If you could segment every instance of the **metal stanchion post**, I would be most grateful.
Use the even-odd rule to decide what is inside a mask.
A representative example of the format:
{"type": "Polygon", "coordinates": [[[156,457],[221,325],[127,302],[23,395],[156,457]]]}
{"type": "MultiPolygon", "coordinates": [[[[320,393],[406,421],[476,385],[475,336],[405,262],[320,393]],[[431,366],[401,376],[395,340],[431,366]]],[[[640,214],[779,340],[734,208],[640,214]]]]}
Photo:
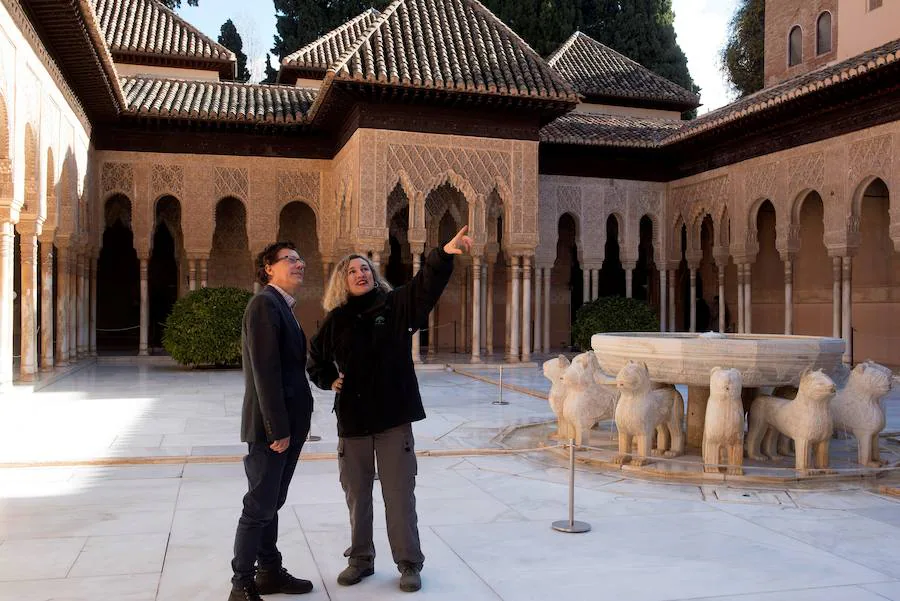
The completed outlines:
{"type": "Polygon", "coordinates": [[[584,533],[590,531],[591,527],[587,522],[574,521],[574,499],[575,459],[575,441],[573,438],[570,442],[570,456],[569,495],[569,513],[568,520],[560,520],[552,523],[552,528],[557,531],[567,533],[584,533]]]}
{"type": "Polygon", "coordinates": [[[492,402],[492,404],[497,405],[508,405],[509,403],[503,399],[503,368],[502,363],[499,368],[500,372],[499,379],[499,399],[492,402]]]}

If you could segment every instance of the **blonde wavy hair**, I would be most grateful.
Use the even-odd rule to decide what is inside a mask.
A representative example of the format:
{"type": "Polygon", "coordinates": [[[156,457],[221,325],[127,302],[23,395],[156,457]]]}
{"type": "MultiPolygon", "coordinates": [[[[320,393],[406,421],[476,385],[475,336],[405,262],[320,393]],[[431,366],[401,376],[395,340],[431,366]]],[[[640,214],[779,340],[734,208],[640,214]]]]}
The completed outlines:
{"type": "Polygon", "coordinates": [[[329,279],[322,302],[325,311],[329,312],[347,303],[349,295],[347,284],[347,278],[350,262],[355,259],[361,259],[368,265],[373,274],[376,287],[389,292],[392,288],[375,267],[371,260],[364,256],[352,253],[337,263],[329,279]]]}

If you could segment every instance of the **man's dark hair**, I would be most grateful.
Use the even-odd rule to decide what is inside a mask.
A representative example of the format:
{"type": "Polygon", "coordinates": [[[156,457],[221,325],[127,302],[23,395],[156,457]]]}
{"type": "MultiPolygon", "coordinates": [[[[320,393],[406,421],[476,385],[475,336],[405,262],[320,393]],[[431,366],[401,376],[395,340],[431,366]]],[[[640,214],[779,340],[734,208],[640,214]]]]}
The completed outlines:
{"type": "Polygon", "coordinates": [[[256,274],[257,280],[263,287],[269,283],[269,275],[266,271],[266,266],[272,265],[278,258],[278,254],[281,250],[286,249],[297,251],[296,245],[289,241],[281,241],[268,245],[262,252],[258,254],[255,262],[256,268],[256,274]]]}

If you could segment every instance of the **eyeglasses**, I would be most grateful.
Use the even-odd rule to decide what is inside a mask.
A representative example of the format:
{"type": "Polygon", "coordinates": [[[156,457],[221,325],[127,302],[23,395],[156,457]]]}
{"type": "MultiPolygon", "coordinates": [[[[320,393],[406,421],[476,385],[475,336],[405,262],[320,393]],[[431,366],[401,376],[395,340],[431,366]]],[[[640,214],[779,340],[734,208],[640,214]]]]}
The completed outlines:
{"type": "Polygon", "coordinates": [[[290,265],[303,264],[305,263],[302,258],[289,255],[282,257],[276,259],[272,264],[276,263],[280,261],[287,261],[290,265]]]}

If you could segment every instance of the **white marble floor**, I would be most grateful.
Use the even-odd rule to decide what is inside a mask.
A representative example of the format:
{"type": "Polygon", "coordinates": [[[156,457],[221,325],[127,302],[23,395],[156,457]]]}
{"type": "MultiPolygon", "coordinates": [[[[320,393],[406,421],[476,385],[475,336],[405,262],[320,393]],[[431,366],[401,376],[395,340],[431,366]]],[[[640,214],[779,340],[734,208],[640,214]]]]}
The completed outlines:
{"type": "MultiPolygon", "coordinates": [[[[426,558],[423,589],[415,598],[457,600],[625,599],[629,600],[900,601],[900,502],[845,483],[827,490],[743,489],[644,482],[578,468],[575,518],[591,523],[592,531],[578,536],[554,532],[549,524],[567,516],[567,469],[556,457],[543,452],[514,455],[420,458],[417,487],[421,537],[426,558]]],[[[164,367],[99,364],[36,393],[0,399],[0,464],[55,461],[59,466],[0,468],[0,601],[124,599],[130,601],[224,600],[227,595],[231,546],[245,483],[241,463],[229,460],[242,449],[235,442],[242,385],[237,372],[186,372],[164,367]],[[203,457],[222,454],[224,462],[83,467],[71,463],[88,458],[203,457]]],[[[335,584],[348,540],[347,515],[333,459],[301,461],[286,507],[281,512],[281,547],[290,570],[315,582],[311,600],[402,599],[385,534],[383,506],[376,501],[377,575],[349,589],[335,584]]],[[[429,419],[416,425],[418,447],[447,450],[490,447],[496,434],[510,424],[548,418],[546,401],[506,391],[510,405],[494,406],[495,387],[437,369],[419,374],[429,419]]],[[[309,449],[333,451],[336,437],[327,394],[318,394],[314,430],[324,438],[309,449]]],[[[541,384],[538,370],[514,371],[517,385],[541,384]]]]}

